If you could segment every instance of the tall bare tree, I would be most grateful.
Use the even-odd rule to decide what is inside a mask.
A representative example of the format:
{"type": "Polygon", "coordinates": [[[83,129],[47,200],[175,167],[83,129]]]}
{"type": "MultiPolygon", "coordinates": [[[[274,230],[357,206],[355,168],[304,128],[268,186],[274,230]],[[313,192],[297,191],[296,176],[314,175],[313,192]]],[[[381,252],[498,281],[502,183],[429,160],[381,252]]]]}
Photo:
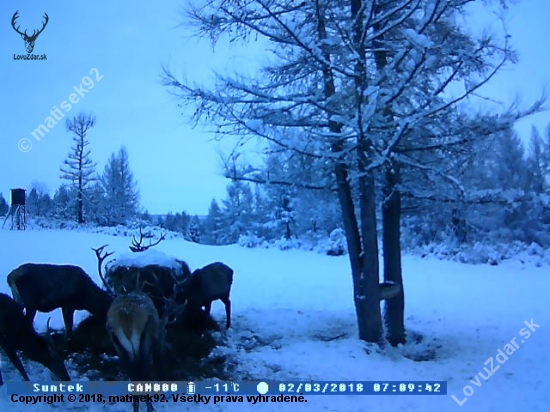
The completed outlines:
{"type": "Polygon", "coordinates": [[[90,159],[90,150],[86,148],[90,144],[87,138],[88,131],[95,126],[95,116],[82,113],[77,116],[66,120],[66,127],[67,131],[73,133],[73,140],[74,144],[67,158],[60,169],[61,173],[61,179],[69,181],[71,186],[75,189],[76,201],[76,220],[79,224],[84,223],[83,209],[83,205],[86,195],[86,190],[91,183],[97,180],[96,169],[96,164],[90,159]]]}

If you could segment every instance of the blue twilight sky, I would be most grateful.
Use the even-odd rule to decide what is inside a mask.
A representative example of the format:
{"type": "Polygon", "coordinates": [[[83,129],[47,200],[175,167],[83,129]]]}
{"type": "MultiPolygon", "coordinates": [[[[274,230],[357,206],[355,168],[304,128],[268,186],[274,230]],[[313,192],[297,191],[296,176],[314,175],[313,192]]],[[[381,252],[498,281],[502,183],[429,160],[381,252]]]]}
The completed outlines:
{"type": "MultiPolygon", "coordinates": [[[[177,102],[160,83],[162,64],[168,65],[175,74],[199,81],[206,81],[212,69],[253,68],[262,49],[256,44],[241,50],[225,46],[213,53],[209,43],[184,37],[179,11],[185,0],[165,0],[161,2],[95,1],[3,0],[0,4],[0,191],[8,198],[9,188],[30,186],[33,179],[45,183],[51,195],[59,185],[59,167],[67,155],[72,142],[65,128],[65,117],[37,141],[31,134],[57,108],[75,92],[79,99],[64,116],[73,116],[81,112],[92,112],[97,118],[97,125],[89,132],[90,150],[100,172],[111,153],[126,145],[135,177],[139,183],[142,205],[152,213],[186,211],[193,214],[206,214],[211,198],[223,198],[227,181],[220,175],[219,152],[231,146],[212,141],[212,135],[199,129],[192,129],[178,107],[177,102]],[[42,25],[44,11],[49,15],[48,25],[36,41],[33,54],[47,54],[46,61],[14,60],[14,54],[26,54],[24,42],[10,25],[15,10],[19,10],[18,26],[30,33],[42,25]],[[74,90],[82,84],[89,92],[81,91],[82,97],[74,90]]],[[[485,94],[507,105],[518,95],[525,103],[536,99],[550,79],[550,27],[548,23],[550,4],[549,0],[525,0],[511,7],[508,14],[508,29],[520,58],[519,65],[505,69],[485,90],[485,94]]],[[[550,121],[550,113],[545,112],[516,125],[519,134],[527,140],[533,123],[542,131],[550,121]]]]}

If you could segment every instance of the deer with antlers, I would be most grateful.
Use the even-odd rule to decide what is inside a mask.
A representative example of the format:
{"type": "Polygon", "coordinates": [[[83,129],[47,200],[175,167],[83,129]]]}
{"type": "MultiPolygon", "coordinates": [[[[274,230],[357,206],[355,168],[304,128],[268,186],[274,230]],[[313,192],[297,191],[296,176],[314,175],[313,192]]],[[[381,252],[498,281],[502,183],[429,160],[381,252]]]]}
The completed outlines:
{"type": "MultiPolygon", "coordinates": [[[[118,296],[113,302],[109,309],[107,317],[107,329],[114,347],[122,363],[123,368],[131,381],[151,381],[159,378],[159,373],[164,351],[164,338],[165,334],[162,330],[163,326],[159,318],[158,313],[151,299],[145,294],[141,292],[134,292],[118,296]]],[[[133,404],[133,412],[139,412],[139,401],[135,400],[133,404]]],[[[147,411],[152,412],[154,409],[151,403],[147,402],[147,411]]]]}
{"type": "MultiPolygon", "coordinates": [[[[176,263],[174,267],[162,267],[162,265],[152,264],[131,265],[128,267],[116,264],[116,260],[110,263],[107,268],[108,272],[103,280],[111,286],[115,287],[117,293],[127,293],[133,291],[139,291],[147,294],[153,301],[156,307],[160,317],[164,317],[165,306],[167,297],[174,297],[176,301],[181,302],[185,299],[175,295],[181,295],[184,291],[187,283],[191,276],[191,271],[187,263],[178,259],[174,259],[172,263],[176,263]]],[[[145,252],[152,247],[157,245],[166,238],[166,234],[162,234],[158,240],[153,243],[149,240],[148,246],[143,244],[144,239],[152,239],[153,235],[149,233],[144,234],[141,228],[139,230],[139,240],[134,235],[130,249],[132,252],[136,253],[136,259],[140,260],[141,252],[145,252]]]]}
{"type": "Polygon", "coordinates": [[[36,39],[45,28],[49,20],[49,16],[44,12],[44,18],[45,20],[41,29],[37,30],[34,30],[32,35],[28,35],[26,29],[23,33],[19,30],[20,26],[15,26],[18,15],[18,11],[16,11],[13,16],[11,22],[13,28],[17,33],[21,35],[22,38],[25,42],[25,46],[28,53],[32,53],[34,49],[36,39]]]}
{"type": "MultiPolygon", "coordinates": [[[[6,294],[0,293],[0,346],[6,354],[12,363],[20,373],[24,380],[28,381],[30,380],[18,355],[17,350],[21,351],[30,359],[43,365],[51,371],[59,378],[64,381],[70,381],[70,378],[61,358],[56,352],[50,339],[40,336],[33,327],[32,321],[28,317],[24,316],[21,306],[6,294]]],[[[4,385],[1,370],[0,373],[0,385],[4,385]]],[[[49,338],[49,319],[47,325],[47,335],[49,338]]]]}
{"type": "MultiPolygon", "coordinates": [[[[118,295],[113,301],[108,310],[106,326],[112,343],[120,359],[124,371],[132,381],[148,381],[165,378],[165,366],[164,358],[166,343],[166,326],[182,312],[184,305],[178,304],[176,299],[180,284],[174,275],[172,282],[172,296],[166,296],[166,291],[161,288],[162,283],[153,271],[138,272],[135,280],[136,290],[118,295]],[[156,290],[162,298],[163,302],[161,316],[151,297],[142,290],[147,286],[156,290]],[[142,279],[141,275],[146,275],[147,279],[142,279]]],[[[99,275],[105,286],[110,292],[114,293],[102,272],[102,265],[104,256],[99,255],[106,245],[96,249],[99,275]]],[[[133,401],[133,412],[139,412],[139,401],[133,401]]],[[[154,410],[151,402],[146,402],[147,411],[151,412],[154,410]]]]}

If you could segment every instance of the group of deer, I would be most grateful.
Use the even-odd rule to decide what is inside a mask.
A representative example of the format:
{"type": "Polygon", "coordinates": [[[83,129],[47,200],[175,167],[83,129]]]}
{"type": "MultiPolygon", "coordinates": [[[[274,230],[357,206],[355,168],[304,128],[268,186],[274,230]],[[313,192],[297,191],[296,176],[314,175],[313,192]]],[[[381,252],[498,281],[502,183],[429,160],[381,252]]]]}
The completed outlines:
{"type": "MultiPolygon", "coordinates": [[[[226,329],[231,326],[231,304],[229,296],[233,277],[233,270],[221,262],[213,263],[191,273],[183,261],[190,275],[182,282],[175,279],[174,290],[184,287],[184,292],[178,295],[180,300],[177,311],[168,310],[168,306],[161,307],[144,291],[134,291],[116,296],[106,283],[101,270],[103,261],[110,253],[102,255],[104,246],[94,250],[98,258],[99,274],[107,290],[100,288],[79,266],[27,263],[18,267],[8,275],[7,280],[14,299],[0,293],[0,346],[26,381],[30,380],[15,350],[21,350],[31,359],[44,365],[62,380],[70,380],[62,359],[56,355],[51,340],[38,334],[33,327],[33,321],[37,311],[46,313],[61,307],[65,327],[66,337],[70,338],[73,327],[73,315],[76,310],[84,310],[106,319],[106,327],[114,347],[130,380],[143,381],[161,379],[165,346],[166,327],[170,317],[176,316],[185,311],[190,314],[201,312],[209,316],[212,302],[219,299],[224,303],[226,311],[226,329]]],[[[4,383],[0,371],[0,385],[4,383]]],[[[152,411],[152,405],[148,404],[147,410],[152,411]]],[[[139,407],[134,403],[134,412],[139,407]]]]}

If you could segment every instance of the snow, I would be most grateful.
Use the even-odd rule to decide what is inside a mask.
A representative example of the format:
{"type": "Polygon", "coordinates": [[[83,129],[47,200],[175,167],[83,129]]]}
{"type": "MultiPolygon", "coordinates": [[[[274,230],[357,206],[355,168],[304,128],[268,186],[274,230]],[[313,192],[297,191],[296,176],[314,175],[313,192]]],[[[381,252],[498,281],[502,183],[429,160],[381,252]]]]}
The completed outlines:
{"type": "Polygon", "coordinates": [[[149,249],[142,252],[126,253],[120,255],[106,263],[106,268],[109,270],[113,270],[119,267],[143,267],[151,265],[163,266],[164,267],[171,268],[177,271],[181,274],[182,268],[180,263],[178,263],[177,259],[155,249],[149,249]]]}
{"type": "Polygon", "coordinates": [[[420,34],[413,29],[409,28],[404,28],[403,32],[410,42],[420,48],[429,48],[433,46],[433,43],[427,36],[420,34]]]}
{"type": "MultiPolygon", "coordinates": [[[[307,404],[234,404],[200,405],[201,411],[304,411],[327,412],[401,411],[436,412],[457,410],[479,412],[514,410],[546,411],[550,402],[548,342],[550,338],[550,313],[545,307],[550,284],[549,266],[537,267],[510,261],[494,266],[468,264],[409,256],[403,258],[406,298],[406,325],[410,336],[424,335],[420,344],[413,340],[400,348],[388,348],[384,351],[358,340],[347,255],[334,257],[299,250],[255,249],[233,246],[205,246],[186,242],[181,239],[166,239],[144,260],[151,262],[165,254],[188,262],[192,269],[220,260],[235,270],[232,293],[233,327],[227,333],[227,346],[216,349],[237,359],[235,379],[306,380],[447,380],[448,396],[306,396],[307,404]],[[486,362],[515,337],[519,347],[487,381],[479,378],[478,371],[485,375],[486,362]],[[538,326],[529,338],[520,343],[520,331],[531,318],[538,326]],[[451,396],[464,400],[463,388],[468,384],[474,391],[461,408],[451,396]],[[423,357],[432,359],[424,361],[412,360],[423,357]]],[[[98,233],[56,230],[4,231],[0,232],[0,241],[4,246],[0,261],[0,271],[6,276],[13,269],[26,262],[70,263],[81,266],[98,282],[96,257],[90,248],[107,243],[111,252],[127,250],[129,238],[98,233]]],[[[0,391],[0,411],[45,411],[53,408],[44,404],[24,406],[9,402],[4,386],[0,391]]],[[[62,328],[60,310],[47,314],[38,314],[35,322],[36,328],[43,331],[48,315],[52,317],[52,327],[62,328]]],[[[50,380],[49,372],[39,365],[26,361],[27,371],[33,380],[50,380]]],[[[130,411],[130,404],[98,406],[82,404],[75,406],[80,410],[130,411]]],[[[2,368],[5,380],[21,380],[20,376],[9,362],[3,361],[2,368]]],[[[224,319],[223,304],[215,301],[212,315],[221,323],[224,319]]],[[[174,404],[156,404],[158,412],[174,410],[174,404]]],[[[10,293],[4,280],[0,285],[0,292],[10,293]]],[[[73,378],[77,380],[73,365],[66,364],[73,378]]],[[[85,312],[77,312],[76,321],[86,316],[85,312]]]]}

